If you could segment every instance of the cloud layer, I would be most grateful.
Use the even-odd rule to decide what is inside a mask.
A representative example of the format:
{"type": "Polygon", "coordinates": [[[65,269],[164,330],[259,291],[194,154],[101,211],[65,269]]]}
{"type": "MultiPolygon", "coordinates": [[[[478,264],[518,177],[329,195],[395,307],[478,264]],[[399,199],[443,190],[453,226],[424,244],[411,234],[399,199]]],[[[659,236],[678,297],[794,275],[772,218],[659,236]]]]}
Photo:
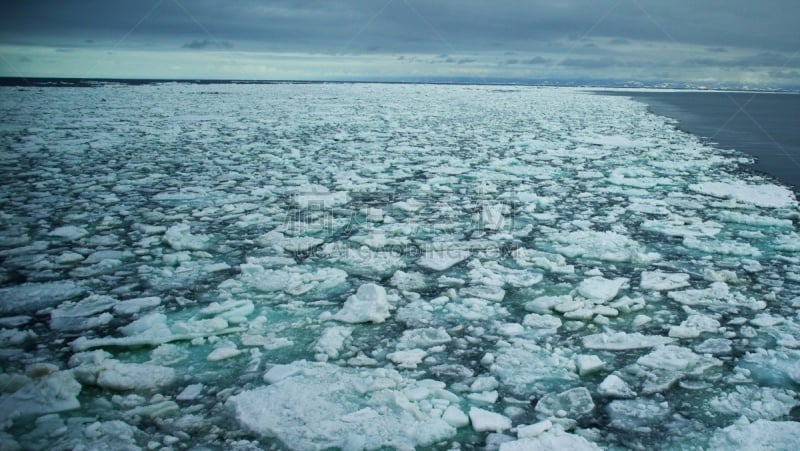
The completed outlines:
{"type": "Polygon", "coordinates": [[[115,71],[99,55],[109,52],[139,58],[152,76],[220,77],[217,61],[224,58],[231,65],[242,64],[238,78],[258,78],[263,72],[252,72],[251,63],[259,61],[279,79],[298,74],[300,78],[319,79],[339,74],[362,79],[440,77],[508,78],[513,79],[683,81],[697,83],[800,84],[795,75],[800,67],[800,27],[800,4],[795,0],[773,0],[764,3],[747,0],[662,1],[658,0],[510,0],[491,2],[480,0],[278,0],[268,1],[246,0],[135,0],[66,2],[55,0],[33,0],[0,6],[0,74],[13,75],[12,70],[34,72],[48,63],[51,69],[70,74],[79,58],[100,58],[91,76],[109,75],[115,71]],[[76,59],[46,54],[45,49],[75,49],[76,59]],[[198,52],[206,57],[209,65],[203,69],[198,52]],[[357,60],[358,72],[344,66],[357,60]],[[168,53],[173,65],[160,64],[168,53]],[[286,65],[293,58],[302,63],[286,65]],[[227,56],[209,54],[227,51],[227,56]],[[192,69],[177,70],[182,65],[192,69]]]}

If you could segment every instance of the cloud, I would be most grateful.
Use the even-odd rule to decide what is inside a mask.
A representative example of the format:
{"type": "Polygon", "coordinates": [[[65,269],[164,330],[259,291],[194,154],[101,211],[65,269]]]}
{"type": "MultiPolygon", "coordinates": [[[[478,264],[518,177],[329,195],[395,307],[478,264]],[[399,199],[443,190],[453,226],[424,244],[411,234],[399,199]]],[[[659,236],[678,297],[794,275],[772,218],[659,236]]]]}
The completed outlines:
{"type": "Polygon", "coordinates": [[[454,64],[460,65],[472,63],[479,61],[475,58],[466,57],[458,58],[452,57],[445,55],[439,55],[439,59],[444,59],[444,62],[454,64]]]}
{"type": "Polygon", "coordinates": [[[521,64],[530,65],[534,65],[549,64],[553,62],[552,58],[547,58],[539,56],[537,56],[532,58],[520,61],[521,64]]]}
{"type": "Polygon", "coordinates": [[[769,76],[773,78],[779,79],[792,80],[796,80],[794,81],[800,80],[800,71],[794,70],[790,71],[782,70],[774,70],[769,72],[769,76]]]}
{"type": "MultiPolygon", "coordinates": [[[[362,56],[376,60],[385,55],[406,55],[405,64],[394,66],[398,78],[420,69],[409,62],[433,61],[459,75],[493,66],[499,77],[523,73],[527,65],[552,78],[585,74],[602,78],[632,75],[623,69],[636,67],[636,76],[652,79],[676,73],[697,79],[742,78],[739,71],[719,68],[747,69],[760,68],[765,78],[768,70],[800,68],[799,58],[786,62],[798,46],[796,22],[800,13],[798,0],[755,2],[751,0],[568,0],[498,0],[490,3],[483,0],[396,0],[391,2],[370,0],[208,0],[145,2],[138,0],[83,0],[77,3],[60,0],[28,0],[0,3],[0,45],[22,45],[49,48],[93,49],[120,52],[164,52],[176,50],[210,58],[211,50],[230,50],[235,46],[237,52],[310,55],[319,60],[331,56],[362,56]],[[440,64],[451,57],[450,64],[440,64]]],[[[384,70],[374,62],[373,72],[383,74],[384,70]]]]}
{"type": "Polygon", "coordinates": [[[620,5],[619,0],[564,1],[538,0],[439,0],[432,2],[413,0],[378,2],[371,0],[330,0],[323,2],[307,0],[199,0],[181,3],[165,1],[154,4],[137,0],[83,0],[79,2],[65,2],[61,0],[27,0],[21,3],[4,2],[0,9],[0,29],[6,37],[24,34],[44,42],[77,36],[98,41],[118,38],[130,32],[125,41],[130,44],[149,40],[192,39],[208,30],[220,40],[247,43],[255,49],[275,51],[312,51],[333,52],[344,46],[358,50],[366,42],[391,51],[439,53],[450,46],[459,51],[488,49],[497,44],[509,51],[525,51],[533,44],[575,37],[602,37],[615,40],[615,45],[636,41],[678,42],[713,47],[731,47],[748,46],[764,50],[795,51],[797,46],[796,24],[799,5],[796,0],[774,0],[757,4],[749,0],[674,0],[667,2],[656,0],[631,0],[632,5],[620,5]]]}
{"type": "Polygon", "coordinates": [[[731,58],[712,58],[704,57],[688,59],[684,63],[694,66],[705,66],[746,69],[747,68],[770,67],[793,68],[800,67],[800,61],[799,59],[773,52],[763,52],[761,53],[748,55],[731,58]]]}
{"type": "Polygon", "coordinates": [[[553,63],[553,59],[540,56],[536,56],[536,57],[524,59],[513,58],[504,60],[499,64],[504,65],[541,65],[553,63]]]}
{"type": "Polygon", "coordinates": [[[567,58],[560,62],[559,65],[570,67],[588,69],[597,69],[613,67],[620,65],[617,61],[607,58],[567,58]]]}
{"type": "Polygon", "coordinates": [[[205,40],[193,40],[182,45],[182,48],[189,49],[197,50],[214,49],[223,49],[221,50],[231,49],[233,46],[231,42],[225,41],[219,41],[209,40],[203,39],[205,40]]]}

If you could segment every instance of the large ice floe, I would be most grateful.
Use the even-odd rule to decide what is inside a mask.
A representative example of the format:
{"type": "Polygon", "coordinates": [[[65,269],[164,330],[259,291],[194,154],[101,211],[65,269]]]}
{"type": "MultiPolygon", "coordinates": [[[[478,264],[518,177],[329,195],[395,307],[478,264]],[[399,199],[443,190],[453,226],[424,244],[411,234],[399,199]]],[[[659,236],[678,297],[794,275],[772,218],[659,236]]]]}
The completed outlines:
{"type": "Polygon", "coordinates": [[[0,449],[486,449],[490,450],[635,449],[798,449],[800,445],[800,210],[793,192],[743,167],[748,158],[698,140],[630,99],[563,88],[342,84],[97,84],[87,87],[1,88],[0,224],[0,449]]]}

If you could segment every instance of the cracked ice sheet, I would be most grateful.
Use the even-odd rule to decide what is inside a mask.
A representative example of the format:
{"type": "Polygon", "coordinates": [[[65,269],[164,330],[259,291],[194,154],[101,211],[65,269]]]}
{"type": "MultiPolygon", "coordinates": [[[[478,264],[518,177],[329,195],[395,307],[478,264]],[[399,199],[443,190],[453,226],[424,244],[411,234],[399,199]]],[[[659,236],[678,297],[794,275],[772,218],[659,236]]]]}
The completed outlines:
{"type": "MultiPolygon", "coordinates": [[[[554,400],[567,389],[589,395],[598,407],[603,397],[620,397],[607,419],[599,407],[575,424],[568,418],[541,419],[548,426],[513,446],[659,444],[675,430],[692,431],[686,442],[701,447],[736,421],[731,413],[753,396],[763,403],[742,411],[752,420],[788,421],[795,400],[800,329],[792,311],[800,304],[797,208],[787,189],[742,170],[735,155],[710,147],[625,98],[588,95],[572,89],[461,86],[343,85],[99,85],[92,88],[1,89],[3,206],[0,216],[0,353],[10,365],[2,377],[4,395],[18,402],[39,388],[42,369],[23,362],[46,362],[79,374],[83,389],[69,416],[31,403],[29,412],[51,412],[38,421],[29,415],[13,418],[0,437],[42,448],[105,442],[115,433],[123,446],[147,447],[193,437],[191,445],[223,449],[287,447],[292,434],[270,438],[232,421],[248,395],[290,382],[260,379],[264,368],[306,366],[309,385],[323,378],[343,382],[355,412],[370,407],[385,420],[405,417],[371,398],[351,378],[397,371],[398,386],[422,419],[439,418],[450,426],[445,435],[418,424],[419,443],[498,444],[518,427],[540,419],[529,398],[554,400]],[[427,395],[428,379],[460,397],[447,405],[427,395]],[[502,420],[501,435],[481,423],[470,426],[468,412],[502,420]],[[210,424],[229,424],[232,438],[204,433],[210,424]],[[366,283],[381,287],[377,296],[357,296],[366,283]],[[701,408],[715,408],[720,418],[710,423],[701,408]],[[298,364],[316,358],[326,364],[298,364]]],[[[72,398],[38,389],[47,404],[72,398]]],[[[324,447],[327,437],[312,435],[308,447],[324,447]]],[[[374,417],[368,412],[346,417],[356,423],[374,417]]],[[[365,447],[356,432],[347,446],[365,447]]],[[[314,415],[292,404],[299,418],[314,415]]]]}

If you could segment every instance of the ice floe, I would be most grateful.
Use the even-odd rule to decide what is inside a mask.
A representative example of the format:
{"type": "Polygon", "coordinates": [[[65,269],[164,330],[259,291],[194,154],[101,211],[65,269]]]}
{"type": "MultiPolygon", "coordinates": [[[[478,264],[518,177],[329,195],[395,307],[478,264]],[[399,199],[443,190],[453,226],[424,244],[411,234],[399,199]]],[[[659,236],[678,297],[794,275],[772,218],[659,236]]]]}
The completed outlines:
{"type": "Polygon", "coordinates": [[[85,288],[73,281],[53,281],[55,282],[28,283],[4,288],[0,288],[0,298],[4,300],[0,305],[0,313],[7,315],[28,312],[34,312],[40,309],[56,306],[64,301],[78,297],[85,292],[85,288]]]}
{"type": "Polygon", "coordinates": [[[472,407],[469,411],[469,416],[472,427],[476,432],[492,431],[499,432],[511,428],[512,423],[510,419],[506,416],[477,407],[472,407]]]}
{"type": "Polygon", "coordinates": [[[787,187],[766,184],[760,185],[751,184],[740,182],[703,182],[689,185],[689,188],[700,193],[718,197],[727,197],[742,202],[751,204],[762,207],[773,208],[778,208],[796,206],[797,202],[794,194],[787,187]]]}
{"type": "MultiPolygon", "coordinates": [[[[11,393],[0,395],[0,404],[3,408],[0,412],[0,428],[7,428],[16,418],[23,417],[37,416],[52,413],[73,410],[80,407],[80,403],[77,398],[82,388],[81,384],[76,381],[71,372],[67,371],[57,371],[28,381],[11,393]]],[[[5,384],[4,391],[8,390],[8,384],[5,384]]]]}
{"type": "Polygon", "coordinates": [[[286,446],[296,449],[317,449],[333,447],[345,449],[375,449],[383,447],[406,449],[430,445],[452,437],[457,433],[454,425],[464,426],[463,416],[457,414],[458,398],[444,389],[445,384],[430,380],[408,380],[395,371],[383,369],[355,370],[324,363],[295,362],[282,370],[282,377],[269,377],[270,385],[252,389],[231,397],[228,402],[241,425],[259,434],[280,439],[286,446]]]}
{"type": "Polygon", "coordinates": [[[356,293],[347,298],[341,310],[332,316],[333,319],[344,322],[351,323],[363,323],[367,322],[380,323],[386,320],[391,315],[390,311],[391,307],[387,299],[385,289],[378,285],[371,283],[360,285],[356,293]]]}
{"type": "Polygon", "coordinates": [[[583,231],[551,234],[550,239],[556,243],[555,250],[569,257],[579,257],[616,262],[628,262],[645,264],[660,260],[660,255],[654,252],[649,252],[639,243],[628,237],[615,232],[583,231]]]}
{"type": "Polygon", "coordinates": [[[681,273],[666,273],[659,271],[645,271],[641,273],[641,280],[640,285],[643,290],[666,291],[687,287],[691,284],[689,282],[690,278],[689,274],[681,273]]]}
{"type": "Polygon", "coordinates": [[[566,449],[578,451],[596,451],[602,449],[582,436],[566,432],[561,427],[556,427],[531,437],[521,437],[517,440],[510,441],[500,444],[499,451],[519,451],[532,450],[551,451],[566,450],[566,449]]]}
{"type": "Polygon", "coordinates": [[[583,346],[589,349],[611,350],[616,351],[656,347],[660,345],[673,342],[673,338],[661,336],[645,335],[640,333],[612,332],[587,335],[583,337],[583,346]]]}
{"type": "Polygon", "coordinates": [[[715,432],[709,444],[709,450],[793,450],[796,446],[797,438],[800,433],[800,423],[792,421],[778,421],[758,420],[751,423],[745,417],[733,424],[715,432]]]}

